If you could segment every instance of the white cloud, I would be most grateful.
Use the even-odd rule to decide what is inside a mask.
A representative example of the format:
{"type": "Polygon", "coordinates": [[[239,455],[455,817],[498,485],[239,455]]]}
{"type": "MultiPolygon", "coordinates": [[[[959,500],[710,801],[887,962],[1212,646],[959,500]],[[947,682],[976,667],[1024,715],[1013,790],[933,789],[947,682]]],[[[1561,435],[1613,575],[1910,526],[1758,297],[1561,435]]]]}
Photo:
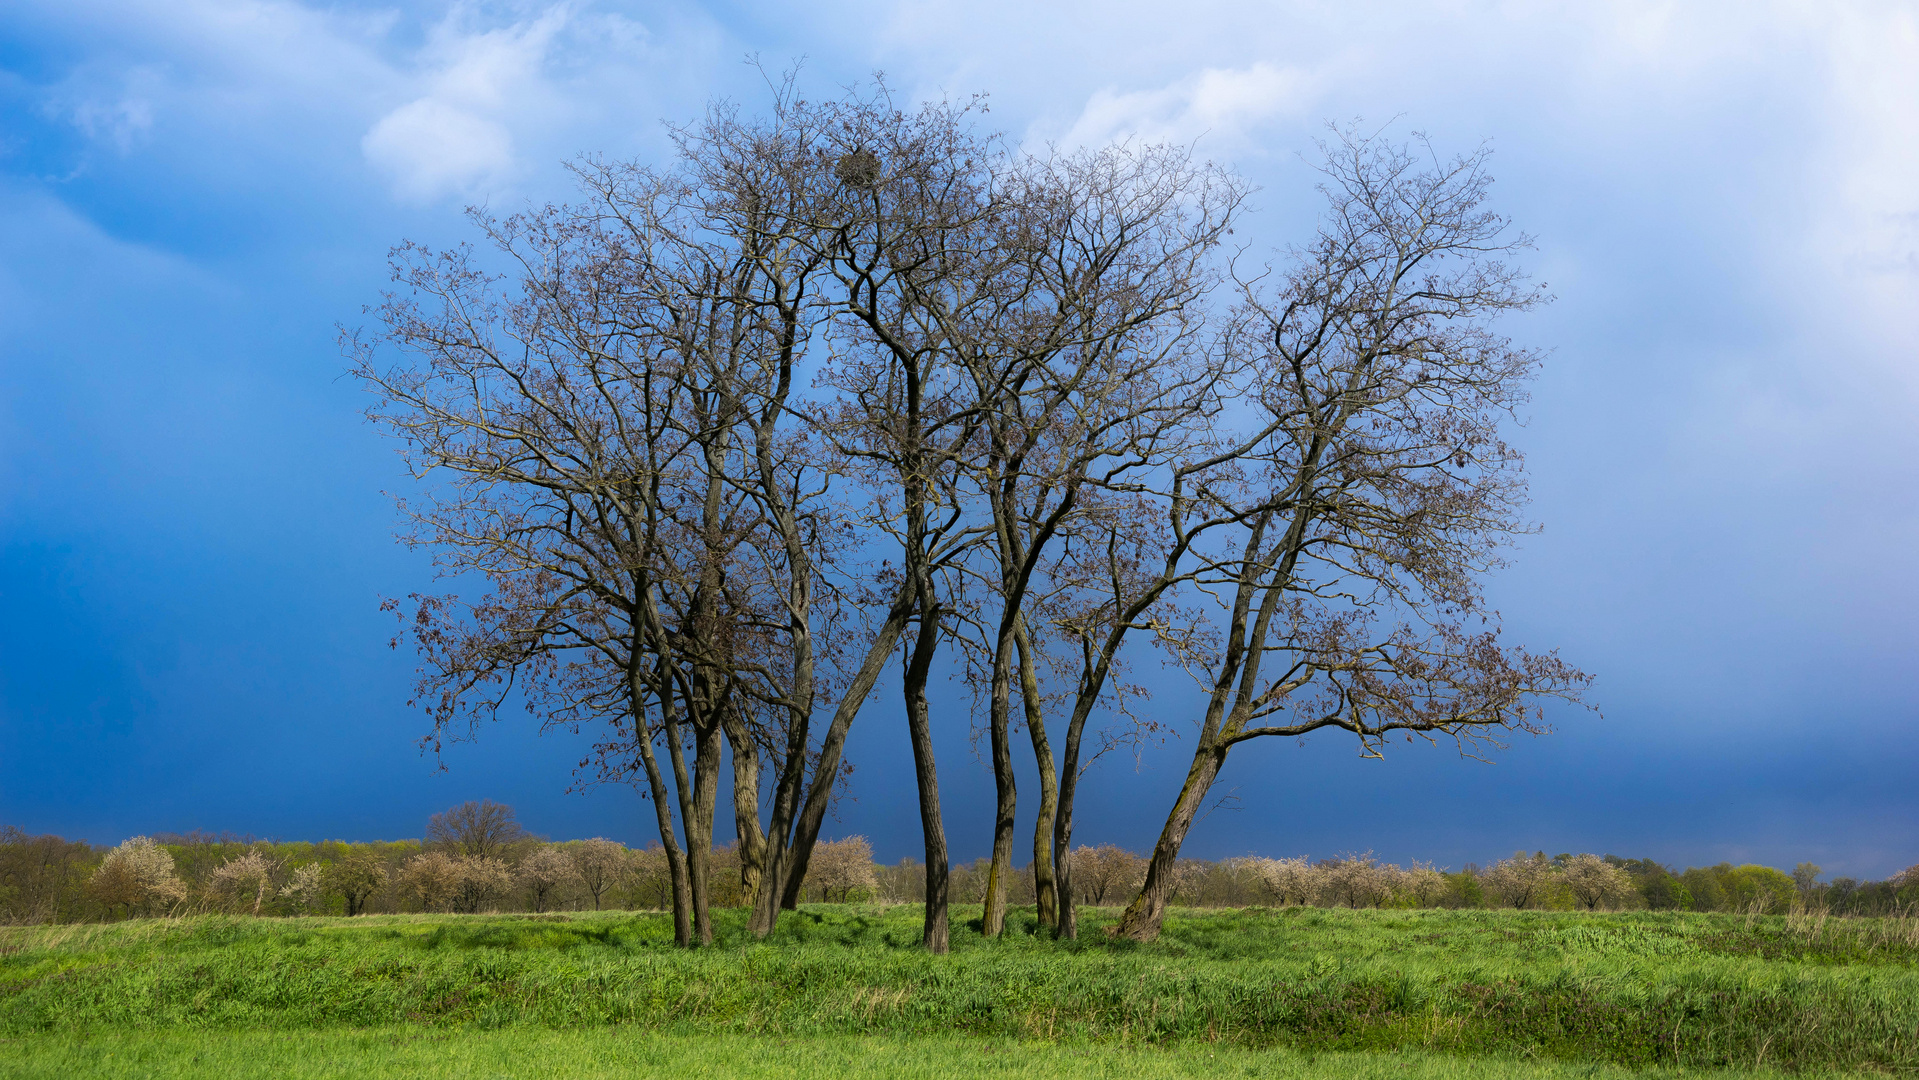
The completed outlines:
{"type": "Polygon", "coordinates": [[[421,73],[415,76],[427,93],[382,116],[369,130],[360,144],[367,160],[388,177],[399,196],[420,202],[448,195],[468,196],[510,180],[516,170],[515,143],[507,124],[534,111],[552,111],[555,96],[545,84],[542,70],[556,33],[565,27],[570,11],[557,5],[536,17],[506,26],[475,31],[462,28],[458,11],[434,28],[420,57],[421,73]]]}
{"type": "Polygon", "coordinates": [[[1244,68],[1205,68],[1158,89],[1120,92],[1107,86],[1094,92],[1076,120],[1058,141],[1066,145],[1100,145],[1120,138],[1149,143],[1189,143],[1200,140],[1238,148],[1260,123],[1279,117],[1295,118],[1308,114],[1323,82],[1317,74],[1297,68],[1259,61],[1244,68]]]}
{"type": "Polygon", "coordinates": [[[464,194],[486,183],[499,181],[509,174],[514,163],[512,136],[501,124],[439,100],[425,97],[398,108],[378,121],[362,140],[362,150],[370,162],[390,177],[398,194],[409,199],[423,201],[447,194],[464,194]]]}

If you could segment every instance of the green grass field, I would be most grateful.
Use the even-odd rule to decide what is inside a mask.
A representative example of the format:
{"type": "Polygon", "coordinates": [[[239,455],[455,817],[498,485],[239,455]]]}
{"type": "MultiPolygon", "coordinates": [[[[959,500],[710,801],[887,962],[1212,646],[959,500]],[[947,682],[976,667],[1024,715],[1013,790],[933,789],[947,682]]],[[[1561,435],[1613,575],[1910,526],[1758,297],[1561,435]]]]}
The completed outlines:
{"type": "Polygon", "coordinates": [[[1034,934],[1028,913],[998,942],[960,928],[949,957],[917,950],[917,907],[817,906],[787,917],[774,940],[750,943],[729,911],[713,948],[675,950],[665,916],[619,912],[549,916],[379,916],[350,919],[209,918],[0,930],[0,1076],[945,1076],[961,1069],[983,1076],[1648,1076],[1709,1071],[1919,1073],[1919,935],[1912,920],[1803,920],[1675,913],[1590,914],[1474,911],[1177,910],[1154,946],[1115,942],[1097,931],[1114,913],[1091,912],[1083,941],[1063,944],[1034,934]]]}

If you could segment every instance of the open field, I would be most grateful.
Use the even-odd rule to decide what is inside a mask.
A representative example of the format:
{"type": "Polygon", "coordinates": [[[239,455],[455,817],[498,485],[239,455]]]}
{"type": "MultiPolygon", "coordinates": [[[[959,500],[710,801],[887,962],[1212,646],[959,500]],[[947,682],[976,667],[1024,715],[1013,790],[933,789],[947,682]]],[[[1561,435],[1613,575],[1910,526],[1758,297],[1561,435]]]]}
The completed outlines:
{"type": "Polygon", "coordinates": [[[1077,944],[1034,936],[1030,912],[1016,916],[1007,938],[989,942],[961,926],[947,958],[917,950],[917,907],[812,906],[786,919],[773,941],[748,943],[730,911],[714,948],[674,950],[666,916],[620,912],[550,916],[376,916],[347,920],[226,918],[0,929],[0,1071],[18,1075],[643,1075],[691,1070],[711,1075],[910,1075],[963,1068],[985,1075],[1375,1075],[1416,1076],[1655,1075],[1671,1068],[1919,1073],[1919,924],[1906,920],[1827,920],[1676,913],[1579,914],[1500,911],[1364,911],[1308,909],[1176,912],[1156,945],[1116,943],[1097,932],[1114,912],[1089,912],[1089,933],[1077,944]]]}

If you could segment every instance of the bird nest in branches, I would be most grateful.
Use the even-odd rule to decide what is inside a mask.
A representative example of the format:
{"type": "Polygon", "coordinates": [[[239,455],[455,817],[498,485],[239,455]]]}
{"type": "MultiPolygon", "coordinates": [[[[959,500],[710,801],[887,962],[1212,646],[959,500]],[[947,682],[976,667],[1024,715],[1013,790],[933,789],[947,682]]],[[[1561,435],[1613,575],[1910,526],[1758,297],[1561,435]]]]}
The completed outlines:
{"type": "Polygon", "coordinates": [[[843,184],[858,188],[869,188],[879,180],[881,170],[880,162],[876,155],[865,149],[857,149],[841,156],[835,164],[835,175],[843,184]]]}

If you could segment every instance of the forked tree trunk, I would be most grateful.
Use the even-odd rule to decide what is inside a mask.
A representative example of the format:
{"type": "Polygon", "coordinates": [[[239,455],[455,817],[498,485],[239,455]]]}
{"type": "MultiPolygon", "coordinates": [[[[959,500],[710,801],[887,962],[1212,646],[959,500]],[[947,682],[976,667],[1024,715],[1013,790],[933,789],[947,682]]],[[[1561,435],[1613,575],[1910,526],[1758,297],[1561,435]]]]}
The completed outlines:
{"type": "Polygon", "coordinates": [[[882,672],[913,610],[911,583],[904,586],[840,701],[820,748],[811,783],[800,803],[807,756],[799,723],[794,725],[773,802],[761,888],[748,929],[763,938],[775,927],[779,910],[796,906],[810,856],[831,799],[848,730],[882,672]]]}
{"type": "Polygon", "coordinates": [[[996,801],[992,849],[983,907],[982,934],[988,937],[997,937],[1002,933],[1006,917],[1016,810],[1016,790],[1009,739],[1011,674],[1013,646],[1010,622],[1002,632],[996,647],[989,699],[990,748],[996,788],[996,801]]]}
{"type": "Polygon", "coordinates": [[[692,895],[683,854],[678,844],[669,794],[646,725],[648,697],[645,679],[640,667],[643,656],[636,648],[629,663],[628,682],[630,702],[636,728],[636,738],[656,815],[656,821],[669,869],[676,945],[686,946],[692,943],[692,895]]]}
{"type": "Polygon", "coordinates": [[[1056,767],[1046,729],[1043,711],[1040,706],[1039,687],[1029,636],[1022,621],[1016,631],[1025,719],[1033,745],[1041,789],[1037,818],[1034,831],[1032,868],[1039,926],[1056,931],[1059,924],[1056,877],[1052,853],[1052,841],[1058,802],[1056,767]]]}

